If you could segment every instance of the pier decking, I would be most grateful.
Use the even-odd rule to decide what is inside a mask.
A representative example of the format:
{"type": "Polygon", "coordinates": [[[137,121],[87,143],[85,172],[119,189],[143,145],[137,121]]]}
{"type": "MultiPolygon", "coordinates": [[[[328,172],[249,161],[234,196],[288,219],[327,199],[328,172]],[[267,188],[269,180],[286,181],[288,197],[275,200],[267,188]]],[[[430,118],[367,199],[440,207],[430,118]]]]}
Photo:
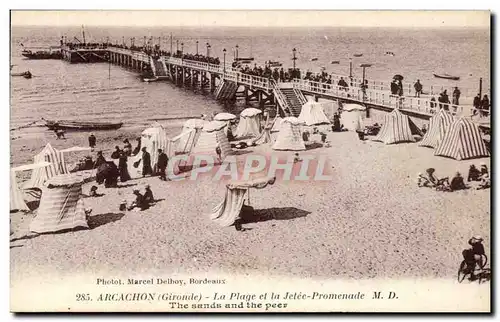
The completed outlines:
{"type": "MultiPolygon", "coordinates": [[[[232,67],[230,61],[223,64],[215,64],[167,56],[151,55],[144,52],[110,46],[101,45],[94,48],[84,48],[70,49],[66,47],[62,49],[64,59],[71,62],[90,62],[105,61],[141,72],[148,71],[158,80],[169,80],[179,86],[197,88],[214,93],[216,99],[228,101],[235,100],[237,96],[244,97],[246,102],[257,101],[262,108],[267,105],[277,105],[284,115],[298,116],[302,105],[306,100],[305,96],[312,96],[316,100],[323,99],[362,104],[370,108],[389,112],[396,108],[408,115],[418,118],[427,120],[442,106],[449,109],[452,114],[457,116],[472,117],[474,110],[473,105],[461,105],[445,104],[430,100],[435,88],[430,87],[428,94],[421,97],[414,97],[410,84],[404,90],[404,96],[398,96],[390,94],[390,84],[373,80],[367,82],[367,88],[361,88],[362,80],[344,75],[331,74],[332,78],[331,84],[323,83],[296,78],[289,82],[277,82],[273,79],[245,74],[232,67]],[[342,76],[350,85],[347,89],[336,85],[342,76]]],[[[476,120],[483,128],[490,128],[489,117],[476,120]]],[[[470,98],[461,97],[461,101],[470,101],[470,98]]]]}

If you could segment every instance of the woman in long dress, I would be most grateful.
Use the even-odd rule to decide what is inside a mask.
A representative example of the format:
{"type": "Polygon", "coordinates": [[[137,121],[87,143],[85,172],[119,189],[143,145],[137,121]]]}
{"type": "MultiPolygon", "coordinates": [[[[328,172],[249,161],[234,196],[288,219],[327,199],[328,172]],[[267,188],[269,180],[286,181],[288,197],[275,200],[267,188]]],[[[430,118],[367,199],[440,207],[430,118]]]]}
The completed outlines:
{"type": "Polygon", "coordinates": [[[123,150],[120,154],[119,161],[119,166],[120,180],[121,182],[125,182],[131,179],[130,175],[128,171],[127,164],[127,156],[123,150]]]}

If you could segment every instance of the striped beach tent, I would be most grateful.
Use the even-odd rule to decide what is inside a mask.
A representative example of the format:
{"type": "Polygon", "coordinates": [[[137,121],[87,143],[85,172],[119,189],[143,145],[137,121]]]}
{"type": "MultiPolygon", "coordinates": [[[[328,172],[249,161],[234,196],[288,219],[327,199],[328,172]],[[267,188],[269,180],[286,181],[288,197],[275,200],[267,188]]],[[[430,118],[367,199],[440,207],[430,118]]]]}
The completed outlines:
{"type": "Polygon", "coordinates": [[[419,134],[420,131],[407,115],[403,115],[399,110],[395,109],[391,112],[384,116],[384,122],[381,129],[377,136],[372,140],[376,141],[380,141],[386,144],[391,144],[405,142],[416,142],[412,134],[419,134]]]}
{"type": "Polygon", "coordinates": [[[447,130],[448,130],[449,126],[454,120],[452,115],[448,112],[443,109],[441,109],[438,113],[431,117],[428,130],[419,144],[419,146],[423,146],[427,147],[436,148],[444,137],[447,130]]]}
{"type": "Polygon", "coordinates": [[[192,150],[192,154],[197,154],[216,155],[216,148],[218,145],[221,150],[221,156],[223,161],[227,155],[232,155],[232,150],[229,142],[226,135],[224,133],[227,123],[223,121],[212,121],[205,125],[201,132],[201,133],[192,150]]]}
{"type": "Polygon", "coordinates": [[[190,153],[192,148],[197,140],[205,124],[210,122],[205,120],[199,119],[189,119],[183,124],[182,132],[178,135],[171,139],[173,152],[182,154],[186,153],[190,153]]]}
{"type": "Polygon", "coordinates": [[[80,197],[82,192],[83,177],[75,174],[67,174],[55,176],[48,180],[42,190],[42,196],[38,210],[30,225],[30,231],[38,233],[58,232],[59,231],[73,229],[79,227],[88,228],[83,201],[80,197]]]}
{"type": "Polygon", "coordinates": [[[462,160],[482,157],[486,157],[490,155],[481,136],[481,134],[478,126],[474,123],[465,118],[460,118],[451,124],[444,137],[435,151],[435,155],[443,156],[453,158],[457,160],[462,160]]]}
{"type": "Polygon", "coordinates": [[[44,162],[49,162],[50,166],[34,169],[30,179],[25,183],[24,188],[41,188],[46,181],[51,178],[57,175],[69,173],[67,166],[64,159],[64,154],[52,147],[50,143],[48,143],[41,152],[34,157],[34,163],[36,164],[44,162]]]}
{"type": "Polygon", "coordinates": [[[10,212],[21,211],[28,211],[30,210],[25,202],[24,193],[19,187],[16,174],[23,171],[35,170],[47,167],[52,164],[48,162],[41,162],[41,163],[25,165],[19,166],[11,169],[10,178],[10,212]]]}
{"type": "Polygon", "coordinates": [[[302,137],[301,125],[305,124],[296,117],[285,117],[281,122],[280,131],[279,131],[275,142],[272,148],[275,150],[295,150],[293,151],[302,150],[306,150],[305,144],[302,137]]]}

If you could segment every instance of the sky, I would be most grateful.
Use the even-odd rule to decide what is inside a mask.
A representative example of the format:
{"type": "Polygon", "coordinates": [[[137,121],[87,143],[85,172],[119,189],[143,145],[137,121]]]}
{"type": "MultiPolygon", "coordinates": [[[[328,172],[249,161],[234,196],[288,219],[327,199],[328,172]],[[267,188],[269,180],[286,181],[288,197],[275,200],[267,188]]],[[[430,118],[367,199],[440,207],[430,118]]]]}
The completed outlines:
{"type": "Polygon", "coordinates": [[[263,27],[302,27],[309,26],[328,27],[421,27],[482,27],[489,28],[490,22],[490,13],[486,11],[282,11],[189,11],[95,11],[13,11],[11,13],[11,25],[16,26],[28,25],[47,26],[75,26],[79,25],[94,26],[203,26],[216,27],[220,26],[263,27]]]}

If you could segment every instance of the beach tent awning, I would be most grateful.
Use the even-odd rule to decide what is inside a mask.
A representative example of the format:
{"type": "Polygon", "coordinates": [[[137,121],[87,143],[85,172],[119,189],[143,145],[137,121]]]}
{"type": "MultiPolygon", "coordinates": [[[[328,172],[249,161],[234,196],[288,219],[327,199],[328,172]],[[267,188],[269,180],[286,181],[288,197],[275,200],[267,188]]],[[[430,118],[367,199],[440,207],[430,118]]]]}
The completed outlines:
{"type": "Polygon", "coordinates": [[[214,118],[214,120],[219,121],[228,121],[236,119],[236,116],[234,114],[228,113],[218,113],[214,118]]]}
{"type": "Polygon", "coordinates": [[[91,148],[89,147],[82,147],[77,146],[69,148],[62,150],[59,151],[63,153],[72,152],[78,152],[91,151],[91,148]]]}
{"type": "Polygon", "coordinates": [[[254,179],[246,180],[233,180],[228,183],[227,186],[230,189],[245,189],[252,188],[261,189],[273,184],[275,183],[276,177],[271,177],[265,176],[267,177],[252,178],[254,179]]]}
{"type": "Polygon", "coordinates": [[[345,104],[342,106],[342,110],[344,111],[348,111],[349,112],[357,110],[358,111],[365,111],[366,109],[366,107],[362,105],[358,104],[345,104]]]}
{"type": "Polygon", "coordinates": [[[188,129],[196,129],[196,128],[200,129],[204,127],[204,125],[208,123],[208,121],[200,119],[189,119],[184,123],[183,128],[187,130],[188,129]]]}
{"type": "Polygon", "coordinates": [[[32,164],[24,165],[12,168],[11,167],[11,171],[17,172],[22,171],[32,170],[49,166],[52,164],[49,162],[43,161],[45,162],[40,162],[32,164]]]}
{"type": "Polygon", "coordinates": [[[257,115],[262,113],[262,111],[258,109],[254,108],[246,108],[240,113],[240,117],[253,117],[257,115]]]}

